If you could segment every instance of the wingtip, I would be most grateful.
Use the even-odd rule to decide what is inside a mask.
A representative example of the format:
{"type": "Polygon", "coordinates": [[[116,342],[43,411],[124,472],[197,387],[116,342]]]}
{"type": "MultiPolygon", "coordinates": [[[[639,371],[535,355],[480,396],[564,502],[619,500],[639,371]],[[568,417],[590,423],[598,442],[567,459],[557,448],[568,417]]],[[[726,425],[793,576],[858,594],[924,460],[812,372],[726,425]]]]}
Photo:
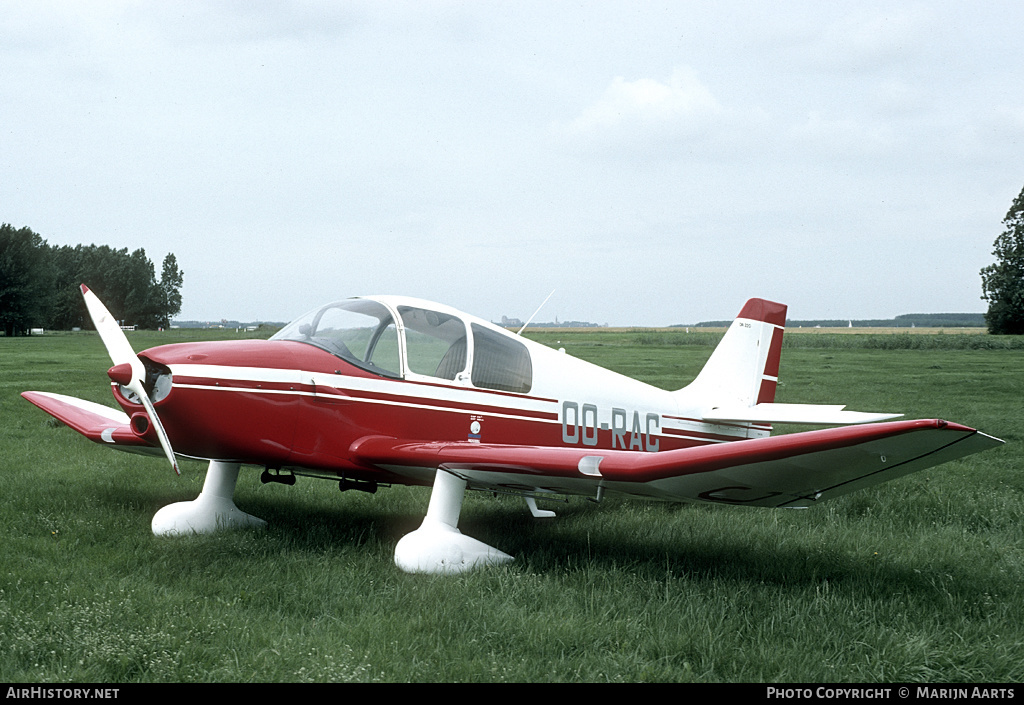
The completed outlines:
{"type": "Polygon", "coordinates": [[[80,286],[81,293],[84,295],[90,291],[88,287],[83,283],[80,286]]]}

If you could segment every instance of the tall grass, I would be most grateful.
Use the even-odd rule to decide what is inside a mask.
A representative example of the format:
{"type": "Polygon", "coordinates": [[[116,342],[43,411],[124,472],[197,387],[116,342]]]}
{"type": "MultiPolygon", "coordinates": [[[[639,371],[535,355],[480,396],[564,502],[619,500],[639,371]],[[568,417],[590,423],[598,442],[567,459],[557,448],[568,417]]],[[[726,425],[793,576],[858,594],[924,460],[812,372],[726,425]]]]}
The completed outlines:
{"type": "Polygon", "coordinates": [[[944,334],[940,332],[935,334],[892,333],[887,334],[794,334],[784,337],[782,346],[790,348],[803,348],[850,349],[855,348],[885,350],[1024,350],[1024,336],[987,335],[983,334],[944,334]]]}
{"type": "MultiPolygon", "coordinates": [[[[867,334],[792,332],[783,338],[783,347],[791,349],[868,349],[891,350],[1024,350],[1024,336],[1009,336],[978,334],[945,334],[940,332],[935,334],[901,333],[867,334]]],[[[678,346],[715,347],[721,339],[724,333],[697,331],[691,332],[652,330],[633,333],[630,341],[637,346],[678,346]]]]}
{"type": "MultiPolygon", "coordinates": [[[[430,495],[426,488],[385,487],[375,495],[339,493],[333,483],[301,479],[296,486],[260,485],[253,469],[244,470],[235,497],[240,507],[271,522],[268,529],[180,539],[154,538],[148,526],[154,511],[168,502],[195,497],[202,485],[204,465],[186,460],[179,479],[158,459],[110,452],[53,423],[16,395],[27,388],[63,392],[110,404],[106,355],[95,335],[0,340],[0,471],[5,484],[0,509],[0,682],[474,681],[489,682],[1020,682],[1024,674],[1024,437],[1024,354],[1017,350],[888,350],[864,347],[797,348],[784,352],[780,401],[835,401],[866,410],[893,410],[966,422],[1009,441],[1006,446],[799,512],[608,500],[554,505],[556,520],[535,521],[517,499],[469,493],[460,529],[517,557],[511,565],[458,576],[411,576],[400,573],[391,562],[397,539],[420,523],[430,495]]],[[[643,345],[628,332],[596,338],[553,333],[568,352],[669,387],[686,383],[711,351],[706,345],[643,345]]],[[[153,336],[132,339],[137,349],[174,338],[153,336]]]]}

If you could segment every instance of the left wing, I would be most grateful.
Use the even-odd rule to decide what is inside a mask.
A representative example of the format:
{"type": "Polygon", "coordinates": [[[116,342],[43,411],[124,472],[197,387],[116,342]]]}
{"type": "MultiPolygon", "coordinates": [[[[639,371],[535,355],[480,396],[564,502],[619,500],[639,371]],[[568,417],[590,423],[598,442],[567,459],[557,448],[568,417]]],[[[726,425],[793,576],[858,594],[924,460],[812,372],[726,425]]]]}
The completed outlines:
{"type": "Polygon", "coordinates": [[[939,420],[912,420],[843,427],[653,453],[556,447],[493,445],[468,442],[405,442],[381,436],[364,437],[352,445],[352,454],[363,462],[409,478],[429,479],[437,468],[466,479],[470,488],[500,490],[535,494],[556,493],[594,496],[606,492],[663,500],[710,502],[772,507],[802,507],[1003,444],[1000,440],[962,425],[939,420]]]}
{"type": "Polygon", "coordinates": [[[28,391],[21,394],[24,398],[94,442],[114,448],[142,454],[162,456],[163,452],[135,434],[130,427],[130,418],[122,411],[89,401],[55,393],[28,391]]]}

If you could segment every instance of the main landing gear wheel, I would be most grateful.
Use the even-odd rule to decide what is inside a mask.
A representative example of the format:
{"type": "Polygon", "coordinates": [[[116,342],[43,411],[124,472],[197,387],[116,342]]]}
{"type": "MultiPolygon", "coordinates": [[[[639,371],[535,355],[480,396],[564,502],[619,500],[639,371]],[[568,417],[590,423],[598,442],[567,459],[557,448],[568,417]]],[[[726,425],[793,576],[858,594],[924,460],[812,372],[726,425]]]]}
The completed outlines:
{"type": "Polygon", "coordinates": [[[457,526],[467,482],[441,469],[436,474],[427,513],[420,527],[402,538],[395,547],[395,563],[402,570],[409,573],[443,574],[464,572],[485,565],[499,565],[512,561],[513,557],[461,533],[457,526]]]}

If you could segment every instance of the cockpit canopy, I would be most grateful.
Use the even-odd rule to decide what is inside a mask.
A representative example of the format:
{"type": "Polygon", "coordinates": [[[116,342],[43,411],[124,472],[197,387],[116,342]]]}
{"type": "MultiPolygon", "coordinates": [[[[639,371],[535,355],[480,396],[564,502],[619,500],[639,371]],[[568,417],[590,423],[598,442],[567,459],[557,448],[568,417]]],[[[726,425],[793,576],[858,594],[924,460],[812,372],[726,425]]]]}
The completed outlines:
{"type": "Polygon", "coordinates": [[[291,340],[310,344],[325,350],[356,366],[379,375],[395,378],[433,378],[486,389],[526,393],[532,388],[532,362],[527,347],[513,336],[461,317],[455,313],[432,309],[415,302],[397,302],[389,304],[373,299],[355,298],[332,303],[301,316],[273,336],[271,340],[291,340]]]}

